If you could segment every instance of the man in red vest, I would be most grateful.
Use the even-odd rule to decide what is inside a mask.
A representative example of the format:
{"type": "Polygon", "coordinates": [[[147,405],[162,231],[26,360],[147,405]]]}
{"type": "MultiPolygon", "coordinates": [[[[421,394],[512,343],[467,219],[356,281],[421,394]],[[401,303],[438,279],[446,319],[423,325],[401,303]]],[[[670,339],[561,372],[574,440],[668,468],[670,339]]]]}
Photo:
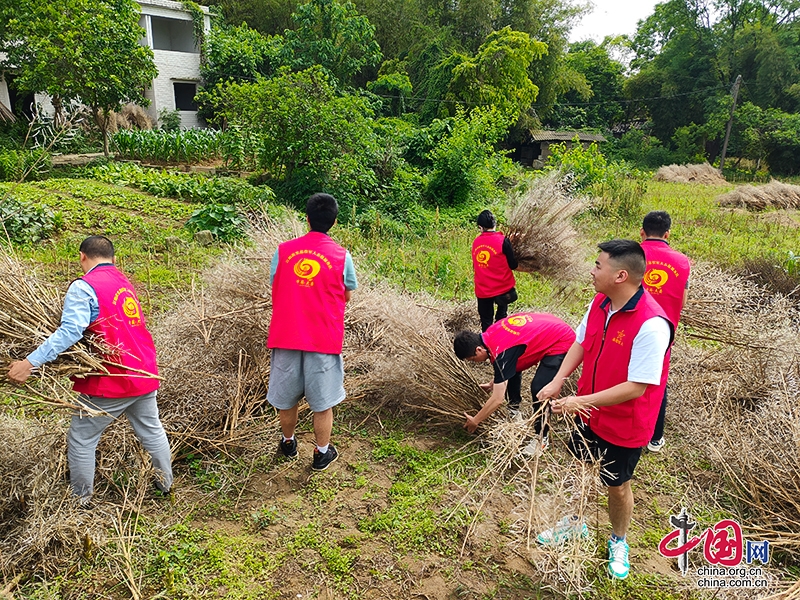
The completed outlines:
{"type": "Polygon", "coordinates": [[[496,222],[494,215],[488,210],[484,210],[479,216],[477,222],[482,232],[473,240],[472,255],[474,275],[474,284],[482,330],[485,332],[491,324],[506,317],[508,313],[508,305],[516,300],[515,278],[512,270],[517,268],[518,264],[510,242],[503,233],[495,230],[496,222]],[[496,315],[494,309],[495,303],[497,307],[496,315]]]}
{"type": "Polygon", "coordinates": [[[305,396],[313,415],[313,425],[316,441],[312,466],[313,471],[323,471],[338,458],[338,452],[330,442],[334,407],[344,400],[342,349],[344,334],[344,308],[358,285],[350,253],[326,235],[338,216],[338,205],[333,196],[319,193],[308,198],[306,211],[310,232],[303,236],[280,244],[273,257],[271,275],[273,307],[268,336],[268,346],[271,350],[270,377],[267,397],[270,404],[278,409],[282,435],[278,451],[292,460],[298,455],[295,433],[298,417],[298,402],[305,396]]]}
{"type": "MultiPolygon", "coordinates": [[[[646,271],[643,281],[643,286],[663,308],[674,329],[677,330],[682,309],[687,300],[690,274],[690,263],[685,255],[671,248],[668,242],[671,225],[670,215],[664,211],[652,211],[644,217],[641,231],[642,245],[646,258],[646,271]]],[[[660,410],[652,439],[647,446],[648,450],[658,452],[665,446],[664,427],[667,399],[667,389],[665,388],[660,410]]]]}
{"type": "MultiPolygon", "coordinates": [[[[612,240],[599,245],[600,253],[591,272],[596,294],[576,333],[576,341],[570,349],[554,379],[539,392],[539,400],[551,399],[551,410],[557,414],[580,414],[579,426],[570,442],[570,448],[577,458],[602,463],[601,478],[608,488],[608,510],[613,532],[608,544],[610,574],[617,579],[627,578],[630,569],[626,536],[633,513],[633,495],[630,481],[644,445],[651,439],[667,379],[669,363],[668,349],[672,341],[673,328],[663,309],[641,285],[645,270],[645,254],[639,243],[629,240],[612,240]],[[583,368],[578,383],[577,395],[558,398],[564,380],[582,364],[583,368]]],[[[556,544],[572,537],[588,534],[587,526],[575,517],[566,516],[553,527],[539,534],[536,539],[543,544],[556,544]]]]}
{"type": "Polygon", "coordinates": [[[85,276],[72,282],[66,294],[60,327],[53,334],[25,359],[10,364],[9,379],[18,384],[24,383],[35,368],[53,360],[83,337],[86,331],[101,337],[112,353],[102,358],[110,375],[90,375],[83,378],[73,378],[73,389],[81,394],[80,402],[91,409],[102,411],[107,415],[90,417],[79,410],[72,418],[67,438],[68,459],[72,492],[82,504],[87,504],[92,497],[95,468],[95,450],[102,433],[113,420],[124,414],[130,422],[135,434],[151,457],[158,476],[156,486],[164,495],[169,494],[173,481],[170,446],[159,418],[156,396],[160,381],[157,377],[156,353],[151,334],[146,328],[140,304],[131,283],[115,266],[114,247],[110,240],[101,236],[90,236],[83,241],[79,250],[80,264],[85,276]]]}
{"type": "MultiPolygon", "coordinates": [[[[480,363],[489,359],[494,367],[494,381],[483,386],[492,395],[477,414],[473,416],[466,414],[465,428],[471,433],[501,405],[507,391],[509,408],[518,412],[521,400],[521,373],[534,365],[539,364],[531,383],[534,414],[542,407],[537,395],[544,385],[550,382],[560,367],[563,359],[575,340],[575,333],[569,325],[557,317],[543,313],[519,313],[498,321],[481,334],[467,331],[460,331],[454,338],[454,351],[459,359],[480,363]]],[[[537,434],[542,433],[542,448],[546,447],[548,430],[546,414],[542,410],[542,415],[534,425],[537,434]]]]}

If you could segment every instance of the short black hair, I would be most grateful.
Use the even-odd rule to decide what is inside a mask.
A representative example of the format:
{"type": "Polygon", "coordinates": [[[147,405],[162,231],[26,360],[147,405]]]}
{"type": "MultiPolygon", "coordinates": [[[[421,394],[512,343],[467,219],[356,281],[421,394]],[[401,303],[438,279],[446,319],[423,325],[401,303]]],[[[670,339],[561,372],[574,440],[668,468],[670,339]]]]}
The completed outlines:
{"type": "Polygon", "coordinates": [[[487,210],[483,210],[479,215],[477,219],[477,225],[486,229],[493,229],[496,225],[496,219],[491,211],[487,210]]]}
{"type": "Polygon", "coordinates": [[[464,360],[475,356],[478,346],[483,346],[483,340],[479,334],[469,331],[461,331],[455,335],[453,344],[454,352],[459,359],[464,360]]]}
{"type": "Polygon", "coordinates": [[[306,208],[306,212],[311,230],[323,233],[327,233],[335,222],[338,215],[339,210],[337,201],[332,195],[324,193],[316,193],[309,197],[306,208]]]}
{"type": "Polygon", "coordinates": [[[646,269],[646,260],[644,252],[639,242],[633,240],[621,239],[614,239],[609,241],[598,244],[599,250],[608,254],[610,259],[612,260],[619,266],[628,272],[630,278],[635,281],[641,282],[646,269]]]}
{"type": "Polygon", "coordinates": [[[103,236],[95,235],[85,238],[78,249],[89,259],[103,258],[114,259],[114,246],[110,239],[103,236]]]}
{"type": "Polygon", "coordinates": [[[671,229],[671,216],[665,211],[650,211],[643,219],[642,227],[647,237],[656,237],[663,238],[666,233],[671,229]]]}

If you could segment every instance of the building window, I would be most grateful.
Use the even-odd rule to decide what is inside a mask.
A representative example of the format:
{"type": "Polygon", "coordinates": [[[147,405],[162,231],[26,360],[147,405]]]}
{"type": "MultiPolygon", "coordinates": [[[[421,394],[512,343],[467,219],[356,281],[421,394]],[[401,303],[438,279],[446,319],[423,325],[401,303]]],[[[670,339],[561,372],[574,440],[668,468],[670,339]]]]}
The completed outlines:
{"type": "Polygon", "coordinates": [[[163,50],[192,53],[199,53],[193,31],[193,23],[189,20],[183,20],[151,16],[151,22],[153,41],[153,48],[156,50],[163,50]]]}
{"type": "Polygon", "coordinates": [[[197,105],[194,99],[197,92],[197,83],[191,83],[173,82],[174,89],[175,105],[177,110],[190,111],[198,111],[197,105]]]}

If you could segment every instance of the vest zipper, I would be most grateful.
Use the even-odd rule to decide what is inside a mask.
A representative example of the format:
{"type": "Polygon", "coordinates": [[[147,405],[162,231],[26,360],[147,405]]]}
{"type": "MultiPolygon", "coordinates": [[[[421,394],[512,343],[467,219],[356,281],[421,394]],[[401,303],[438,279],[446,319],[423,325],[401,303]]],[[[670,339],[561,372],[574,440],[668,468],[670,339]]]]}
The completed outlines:
{"type": "Polygon", "coordinates": [[[604,344],[608,327],[610,320],[615,315],[610,315],[612,316],[608,317],[604,326],[603,336],[602,336],[600,349],[598,351],[593,368],[592,383],[592,388],[591,393],[595,393],[596,375],[596,371],[600,356],[604,347],[604,344]]]}

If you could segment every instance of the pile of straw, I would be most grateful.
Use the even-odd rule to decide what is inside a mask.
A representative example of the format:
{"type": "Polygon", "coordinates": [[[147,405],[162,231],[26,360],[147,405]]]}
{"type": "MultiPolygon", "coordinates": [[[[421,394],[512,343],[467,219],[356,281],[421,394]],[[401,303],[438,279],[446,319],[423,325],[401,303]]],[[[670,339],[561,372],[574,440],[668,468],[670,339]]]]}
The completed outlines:
{"type": "Polygon", "coordinates": [[[109,523],[99,514],[88,514],[80,511],[75,501],[70,498],[65,484],[66,458],[63,448],[63,432],[57,426],[41,424],[31,419],[17,419],[0,414],[0,477],[3,492],[0,496],[0,569],[4,574],[19,573],[34,568],[40,569],[48,576],[61,575],[70,564],[74,564],[76,551],[83,547],[85,539],[100,540],[109,523]]]}
{"type": "Polygon", "coordinates": [[[420,295],[401,294],[380,285],[358,290],[347,315],[345,346],[346,385],[357,388],[358,394],[387,402],[391,401],[425,413],[435,422],[463,426],[465,412],[476,413],[487,399],[487,393],[480,388],[473,369],[466,363],[457,359],[452,348],[452,336],[445,327],[445,321],[452,326],[465,318],[466,311],[461,312],[455,322],[451,323],[445,307],[431,298],[420,295]],[[370,331],[369,337],[364,335],[363,331],[370,331]],[[356,377],[350,375],[355,369],[356,377]]]}
{"type": "Polygon", "coordinates": [[[558,171],[553,171],[533,181],[528,188],[511,200],[506,216],[508,224],[507,234],[519,263],[519,270],[539,273],[557,280],[566,281],[576,279],[582,272],[583,257],[585,252],[579,235],[573,224],[573,218],[587,207],[586,199],[575,196],[570,177],[558,171]]]}
{"type": "Polygon", "coordinates": [[[686,331],[689,336],[717,341],[712,345],[689,345],[680,336],[672,353],[670,397],[674,399],[667,417],[688,439],[705,440],[713,470],[727,481],[726,491],[735,497],[743,513],[739,516],[752,539],[759,536],[794,558],[800,557],[800,424],[797,416],[796,399],[800,391],[800,336],[796,328],[800,316],[796,302],[780,294],[771,293],[751,281],[728,274],[708,265],[695,266],[688,305],[684,309],[683,322],[690,326],[686,331]],[[680,425],[673,419],[676,414],[681,414],[680,425]]]}
{"type": "Polygon", "coordinates": [[[725,185],[727,182],[719,171],[708,163],[699,164],[679,165],[675,164],[660,167],[654,176],[654,181],[660,181],[676,183],[692,183],[710,185],[725,185]]]}
{"type": "Polygon", "coordinates": [[[787,184],[772,180],[770,183],[758,186],[750,185],[741,186],[730,192],[718,196],[716,200],[719,205],[724,207],[743,208],[752,211],[763,211],[771,208],[780,209],[800,209],[800,186],[787,184]]]}

